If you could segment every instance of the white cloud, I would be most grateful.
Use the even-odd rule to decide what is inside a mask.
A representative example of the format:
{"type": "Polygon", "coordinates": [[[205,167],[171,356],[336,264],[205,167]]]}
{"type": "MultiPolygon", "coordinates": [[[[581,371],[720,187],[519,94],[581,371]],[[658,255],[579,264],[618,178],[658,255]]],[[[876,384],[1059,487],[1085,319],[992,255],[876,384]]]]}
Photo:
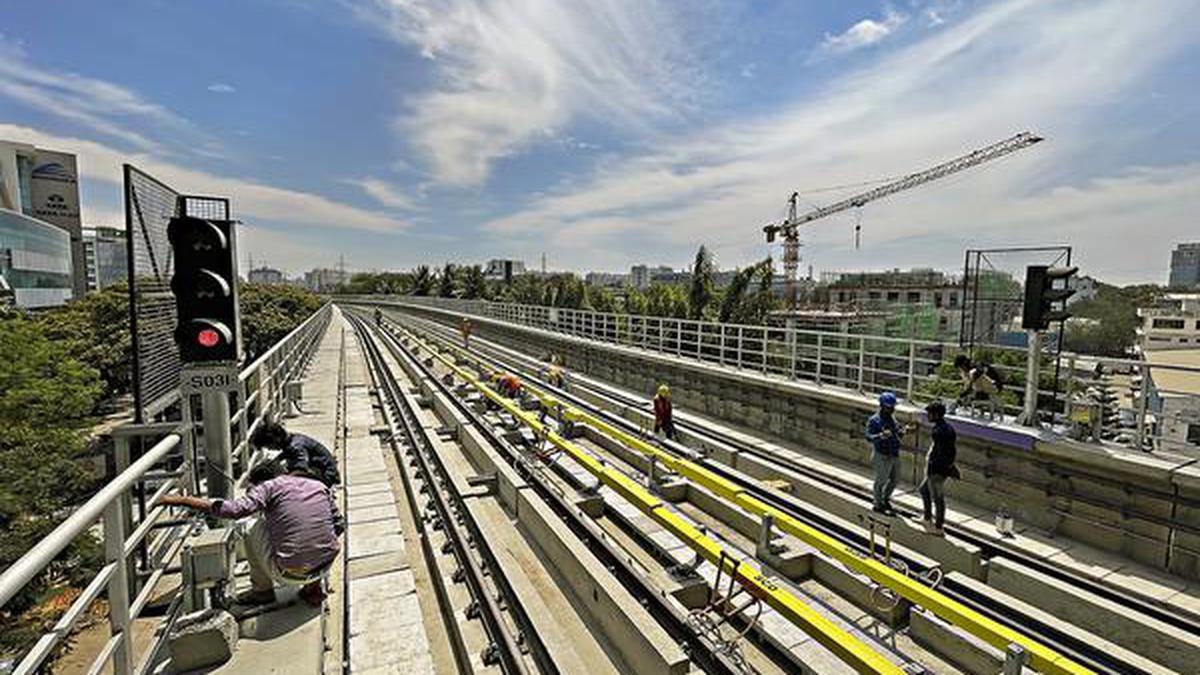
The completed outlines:
{"type": "Polygon", "coordinates": [[[657,0],[598,0],[594,2],[563,2],[555,0],[377,0],[378,16],[396,40],[419,49],[435,70],[436,87],[407,99],[409,109],[397,122],[397,128],[431,164],[433,174],[442,183],[465,186],[483,183],[496,160],[519,152],[561,130],[570,121],[580,116],[637,129],[654,120],[671,119],[688,96],[689,76],[688,45],[673,17],[657,0]]]}
{"type": "MultiPolygon", "coordinates": [[[[872,244],[931,236],[943,241],[942,265],[952,267],[960,263],[962,249],[977,243],[1044,243],[1070,235],[1086,265],[1124,275],[1129,258],[1121,250],[1146,250],[1145,226],[1180,236],[1195,225],[1195,199],[1174,198],[1153,204],[1139,196],[1156,192],[1181,196],[1196,178],[1193,167],[1165,167],[1162,175],[1114,167],[1109,178],[1072,188],[1073,176],[1094,175],[1088,156],[1098,136],[1114,139],[1104,106],[1131,94],[1164,60],[1200,38],[1186,0],[1158,2],[1155,12],[1132,12],[1119,0],[1060,3],[1008,0],[943,26],[914,44],[882,54],[874,63],[839,77],[825,89],[772,114],[713,127],[686,136],[662,137],[642,155],[601,165],[592,177],[531,201],[526,208],[486,223],[484,229],[508,240],[540,241],[552,236],[562,257],[583,268],[602,249],[671,251],[682,260],[701,240],[720,247],[726,264],[741,264],[766,253],[759,226],[782,215],[785,198],[794,190],[896,175],[931,165],[1027,128],[1046,135],[1049,141],[1011,157],[863,208],[867,251],[852,252],[849,222],[832,218],[809,227],[806,254],[819,268],[902,265],[905,261],[872,257],[872,244]],[[1069,224],[1062,221],[1067,203],[1073,208],[1069,224]]],[[[822,194],[811,199],[830,202],[839,195],[822,194]]]]}
{"type": "Polygon", "coordinates": [[[387,182],[373,177],[368,177],[360,179],[345,179],[341,182],[358,187],[383,206],[396,209],[409,210],[414,210],[418,208],[414,200],[387,182]]]}
{"type": "MultiPolygon", "coordinates": [[[[267,185],[250,179],[215,175],[179,166],[147,154],[130,154],[91,140],[59,136],[28,127],[0,123],[0,138],[70,152],[77,153],[82,178],[86,181],[99,181],[118,186],[122,184],[122,164],[128,162],[183,192],[226,196],[231,199],[235,216],[251,221],[260,218],[284,224],[314,228],[359,230],[371,232],[394,233],[408,228],[410,224],[386,214],[363,209],[331,200],[320,195],[267,185]]],[[[85,203],[83,211],[85,221],[91,220],[85,203]]]]}
{"type": "Polygon", "coordinates": [[[214,93],[219,93],[224,94],[237,92],[236,88],[230,84],[217,82],[208,85],[207,90],[214,93]]]}
{"type": "Polygon", "coordinates": [[[907,20],[907,16],[888,8],[881,20],[869,19],[864,19],[856,23],[839,35],[826,34],[821,46],[822,50],[833,53],[844,53],[876,44],[893,33],[897,29],[907,20]]]}
{"type": "Polygon", "coordinates": [[[140,150],[162,152],[162,147],[142,131],[135,129],[149,123],[169,129],[174,133],[196,134],[193,124],[163,106],[146,100],[132,90],[110,82],[70,72],[56,72],[37,67],[28,60],[25,51],[19,44],[9,42],[0,37],[0,95],[24,104],[39,111],[81,124],[105,135],[128,143],[140,150]]]}

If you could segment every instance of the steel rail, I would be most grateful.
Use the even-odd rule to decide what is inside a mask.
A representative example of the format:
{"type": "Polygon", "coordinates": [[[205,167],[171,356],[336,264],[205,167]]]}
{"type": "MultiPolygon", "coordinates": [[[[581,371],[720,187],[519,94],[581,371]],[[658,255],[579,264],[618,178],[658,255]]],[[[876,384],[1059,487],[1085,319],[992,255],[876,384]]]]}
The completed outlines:
{"type": "MultiPolygon", "coordinates": [[[[490,570],[493,581],[505,597],[517,625],[523,629],[534,649],[536,660],[543,672],[558,673],[557,669],[537,638],[515,595],[505,580],[477,526],[472,527],[469,513],[463,508],[453,512],[447,499],[454,498],[461,504],[461,496],[453,494],[454,483],[446,477],[444,466],[436,473],[423,451],[430,451],[429,440],[413,429],[417,423],[400,387],[363,320],[352,316],[351,322],[367,357],[372,375],[388,399],[382,409],[394,444],[396,432],[403,434],[424,478],[433,507],[454,550],[456,560],[463,572],[484,627],[503,672],[526,675],[530,672],[525,662],[518,641],[504,623],[498,599],[484,584],[485,569],[471,554],[471,540],[483,559],[491,561],[490,570]],[[461,513],[464,523],[474,536],[468,537],[461,532],[458,517],[461,513]],[[388,408],[389,403],[399,416],[399,424],[388,408]],[[444,480],[439,487],[438,472],[444,480]]],[[[416,492],[405,468],[400,466],[409,500],[416,516],[422,511],[416,501],[416,492]]],[[[434,554],[431,540],[423,522],[419,522],[427,563],[433,562],[434,554]]],[[[398,461],[403,464],[399,450],[392,445],[398,461]]],[[[465,655],[465,645],[459,636],[458,645],[465,655]]]]}
{"type": "MultiPolygon", "coordinates": [[[[753,495],[742,485],[692,461],[665,451],[581,409],[571,406],[529,384],[526,388],[548,410],[558,410],[564,419],[587,424],[599,432],[656,461],[660,466],[704,487],[726,501],[756,516],[771,516],[780,530],[793,536],[905,598],[1003,651],[1011,644],[1018,644],[1026,650],[1032,667],[1048,675],[1082,675],[1093,671],[1041,643],[1026,636],[907,576],[883,562],[864,556],[857,550],[753,495]]],[[[567,452],[592,473],[611,471],[577,448],[575,453],[567,452]],[[596,464],[596,468],[588,467],[587,460],[596,464]]],[[[661,505],[654,496],[646,494],[650,501],[642,503],[629,499],[648,513],[661,505]]],[[[431,349],[431,353],[465,379],[469,377],[462,369],[431,349]]],[[[503,401],[523,415],[528,415],[485,387],[479,387],[492,398],[503,401]]],[[[448,345],[452,351],[469,356],[456,346],[448,345]]],[[[615,474],[635,486],[640,487],[622,474],[615,474]]],[[[478,387],[478,382],[471,377],[470,382],[478,387]]]]}
{"type": "MultiPolygon", "coordinates": [[[[944,592],[1003,624],[1016,629],[1026,629],[1036,625],[1036,632],[1046,644],[1066,651],[1087,666],[1102,672],[1109,671],[1136,675],[1145,671],[1100,651],[1094,646],[1060,629],[1034,621],[1030,617],[999,606],[998,602],[979,597],[945,578],[940,585],[944,592]]],[[[1004,556],[1029,564],[1044,572],[1057,572],[1056,577],[1153,616],[1185,630],[1195,630],[1196,623],[1185,617],[1167,613],[1135,598],[1129,598],[1019,553],[987,542],[984,538],[964,532],[956,535],[978,545],[993,557],[1004,556]]],[[[867,538],[839,526],[756,484],[723,464],[701,456],[696,461],[721,475],[739,482],[756,496],[792,513],[804,516],[829,533],[865,547],[867,538]]],[[[818,481],[851,497],[862,497],[861,491],[795,462],[692,423],[679,422],[675,425],[706,442],[718,442],[766,459],[818,481]]],[[[495,365],[507,365],[497,356],[482,358],[480,352],[504,353],[533,365],[526,365],[523,371],[537,374],[541,378],[536,359],[506,346],[490,344],[480,339],[469,357],[477,361],[490,361],[495,365]]],[[[629,407],[642,414],[649,414],[640,408],[641,401],[606,390],[599,390],[597,385],[576,380],[572,386],[587,390],[596,398],[629,407]]],[[[448,344],[454,344],[453,329],[433,321],[410,316],[414,323],[443,333],[448,344]]],[[[634,428],[634,422],[597,407],[597,413],[619,425],[634,428]]],[[[556,397],[592,405],[577,395],[546,384],[556,397]]],[[[922,571],[922,565],[893,550],[893,557],[902,561],[913,571],[922,571]]],[[[680,446],[684,452],[691,452],[684,446],[680,446]]]]}
{"type": "MultiPolygon", "coordinates": [[[[687,621],[687,616],[668,600],[668,596],[650,582],[624,550],[614,544],[613,540],[591,519],[583,515],[560,491],[550,487],[542,476],[531,469],[526,458],[514,452],[511,447],[460,398],[452,395],[449,387],[434,376],[430,370],[409,355],[409,362],[428,377],[429,382],[487,439],[504,461],[514,468],[591,553],[623,584],[640,604],[648,609],[661,626],[684,648],[690,659],[705,671],[732,675],[745,673],[744,669],[733,663],[726,652],[714,650],[712,644],[700,637],[687,621]]],[[[771,658],[787,659],[782,649],[764,642],[758,646],[764,651],[779,655],[771,658]]],[[[651,550],[651,556],[668,567],[677,564],[673,558],[651,550]]],[[[396,344],[394,338],[389,341],[394,354],[398,350],[408,354],[405,346],[396,344]]],[[[574,476],[568,473],[563,477],[573,481],[574,476]]],[[[385,336],[392,337],[389,331],[384,331],[385,336]]]]}
{"type": "Polygon", "coordinates": [[[736,557],[729,557],[722,546],[668,508],[665,502],[628,476],[608,466],[567,439],[507,398],[492,390],[474,376],[425,344],[426,349],[453,373],[565,454],[619,495],[674,535],[710,563],[734,577],[750,594],[766,603],[858,672],[903,675],[903,669],[775,583],[771,577],[736,557]]]}

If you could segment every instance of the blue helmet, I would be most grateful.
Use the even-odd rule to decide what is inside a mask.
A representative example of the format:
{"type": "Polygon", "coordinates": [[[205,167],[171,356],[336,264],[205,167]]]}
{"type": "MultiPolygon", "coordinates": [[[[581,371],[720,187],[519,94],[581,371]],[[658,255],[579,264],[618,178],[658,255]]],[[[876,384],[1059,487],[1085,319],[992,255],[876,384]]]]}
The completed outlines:
{"type": "Polygon", "coordinates": [[[889,391],[880,395],[879,400],[879,404],[883,407],[894,408],[897,404],[897,398],[895,394],[889,391]]]}

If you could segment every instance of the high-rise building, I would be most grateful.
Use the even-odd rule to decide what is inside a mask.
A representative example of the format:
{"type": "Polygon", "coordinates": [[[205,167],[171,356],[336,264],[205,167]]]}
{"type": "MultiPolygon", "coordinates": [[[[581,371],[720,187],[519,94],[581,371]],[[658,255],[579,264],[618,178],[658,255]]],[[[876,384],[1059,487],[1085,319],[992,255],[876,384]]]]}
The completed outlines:
{"type": "Polygon", "coordinates": [[[0,286],[6,295],[11,294],[12,301],[19,307],[38,308],[61,305],[73,297],[72,276],[71,241],[68,233],[45,222],[13,210],[0,209],[0,279],[4,279],[0,286]]]}
{"type": "Polygon", "coordinates": [[[128,268],[127,244],[124,230],[106,227],[83,228],[83,251],[85,263],[87,292],[92,292],[100,290],[127,278],[128,268]]]}
{"type": "Polygon", "coordinates": [[[29,144],[0,141],[0,209],[6,209],[40,220],[68,233],[73,295],[78,298],[85,293],[87,280],[80,213],[76,157],[72,154],[39,148],[29,144]]]}
{"type": "Polygon", "coordinates": [[[1169,281],[1170,288],[1187,289],[1200,287],[1200,243],[1180,243],[1172,253],[1169,281]]]}

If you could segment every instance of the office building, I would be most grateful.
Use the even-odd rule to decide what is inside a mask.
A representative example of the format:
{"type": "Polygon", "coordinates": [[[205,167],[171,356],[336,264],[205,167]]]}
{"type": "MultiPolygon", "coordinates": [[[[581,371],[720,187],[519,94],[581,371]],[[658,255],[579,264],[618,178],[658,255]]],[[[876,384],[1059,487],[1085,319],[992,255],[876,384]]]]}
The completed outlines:
{"type": "Polygon", "coordinates": [[[621,288],[630,283],[630,275],[621,273],[601,272],[588,272],[585,276],[585,281],[591,285],[613,288],[621,288]]]}
{"type": "Polygon", "coordinates": [[[487,280],[510,282],[513,277],[523,275],[526,271],[524,261],[505,259],[491,259],[487,264],[484,271],[484,276],[487,280]]]}
{"type": "Polygon", "coordinates": [[[282,271],[265,266],[261,266],[250,270],[247,276],[249,283],[258,284],[266,284],[279,285],[285,283],[285,277],[282,271]]]}
{"type": "Polygon", "coordinates": [[[82,230],[87,292],[95,292],[127,279],[128,269],[127,243],[124,229],[104,227],[89,227],[82,230]]]}
{"type": "Polygon", "coordinates": [[[87,280],[82,233],[76,155],[39,148],[28,144],[0,141],[0,208],[16,212],[42,221],[67,233],[69,241],[73,296],[80,297],[85,293],[87,280]]]}
{"type": "Polygon", "coordinates": [[[1137,350],[1142,353],[1160,350],[1187,349],[1196,349],[1200,344],[1200,293],[1169,293],[1153,306],[1136,309],[1140,324],[1137,329],[1137,350]]]}
{"type": "Polygon", "coordinates": [[[656,277],[660,278],[666,275],[670,275],[675,274],[671,267],[663,266],[658,266],[652,267],[645,265],[635,265],[631,267],[630,278],[631,283],[636,289],[645,290],[656,281],[656,277]]]}
{"type": "Polygon", "coordinates": [[[1169,280],[1170,288],[1185,289],[1200,288],[1200,243],[1183,243],[1178,245],[1172,253],[1169,280]]]}
{"type": "Polygon", "coordinates": [[[16,306],[33,309],[60,305],[73,298],[71,240],[67,232],[43,221],[12,210],[0,209],[0,277],[3,281],[0,285],[11,297],[16,306]]]}
{"type": "Polygon", "coordinates": [[[341,286],[348,283],[351,275],[343,270],[326,268],[317,268],[305,273],[304,278],[304,285],[308,290],[319,293],[334,292],[341,286]]]}

